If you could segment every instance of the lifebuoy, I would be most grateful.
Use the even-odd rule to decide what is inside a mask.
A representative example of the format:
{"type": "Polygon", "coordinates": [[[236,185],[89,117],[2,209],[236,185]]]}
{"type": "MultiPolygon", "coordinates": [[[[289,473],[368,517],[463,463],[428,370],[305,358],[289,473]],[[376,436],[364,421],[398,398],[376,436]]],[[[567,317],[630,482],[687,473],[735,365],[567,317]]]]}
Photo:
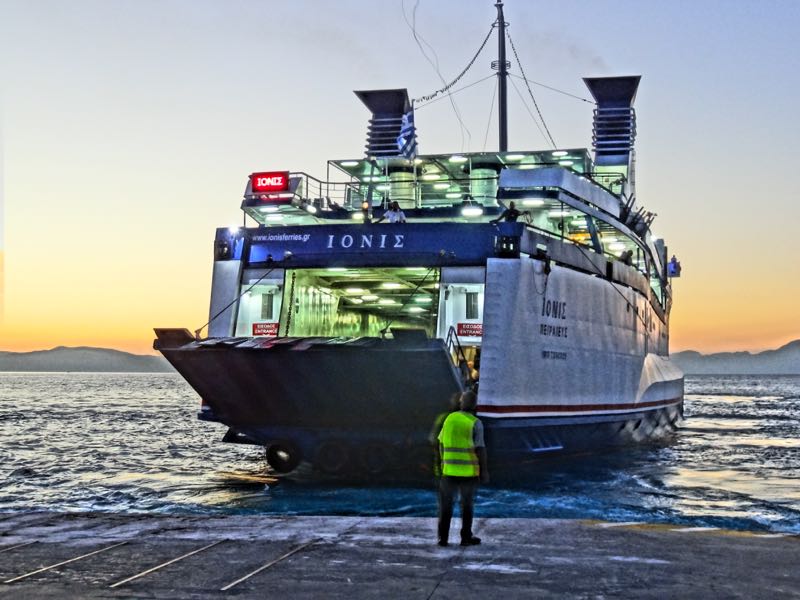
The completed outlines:
{"type": "Polygon", "coordinates": [[[280,441],[269,445],[266,450],[266,459],[271,468],[280,473],[288,473],[295,469],[299,464],[301,460],[301,454],[298,448],[294,444],[284,441],[280,441]]]}
{"type": "Polygon", "coordinates": [[[320,444],[315,453],[314,463],[315,468],[326,474],[337,475],[344,473],[350,465],[350,449],[348,444],[342,441],[334,440],[329,440],[320,444]]]}

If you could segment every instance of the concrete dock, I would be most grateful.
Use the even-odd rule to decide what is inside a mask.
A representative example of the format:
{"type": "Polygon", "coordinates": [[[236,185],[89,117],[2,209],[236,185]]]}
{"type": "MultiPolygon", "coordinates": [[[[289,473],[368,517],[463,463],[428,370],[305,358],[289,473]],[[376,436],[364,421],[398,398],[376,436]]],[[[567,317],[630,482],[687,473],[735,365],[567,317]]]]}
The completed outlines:
{"type": "MultiPolygon", "coordinates": [[[[480,546],[439,548],[435,543],[435,520],[423,518],[214,516],[138,516],[89,513],[71,514],[19,513],[0,515],[0,596],[12,598],[310,598],[460,598],[464,599],[557,597],[562,598],[800,598],[800,536],[633,523],[538,519],[477,519],[475,531],[484,541],[480,546]]],[[[454,519],[454,539],[457,543],[458,519],[454,519]]]]}

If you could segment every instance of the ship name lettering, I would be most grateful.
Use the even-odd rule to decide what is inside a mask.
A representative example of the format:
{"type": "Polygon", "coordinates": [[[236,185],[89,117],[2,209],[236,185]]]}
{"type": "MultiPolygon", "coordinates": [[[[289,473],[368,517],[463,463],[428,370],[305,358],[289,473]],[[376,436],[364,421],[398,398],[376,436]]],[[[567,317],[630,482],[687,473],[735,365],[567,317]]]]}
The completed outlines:
{"type": "Polygon", "coordinates": [[[542,316],[550,317],[565,320],[566,318],[566,302],[562,301],[545,300],[543,300],[542,316]]]}
{"type": "Polygon", "coordinates": [[[377,239],[371,234],[363,234],[359,237],[348,234],[343,235],[337,239],[334,234],[329,234],[326,247],[330,249],[337,247],[348,249],[353,247],[362,248],[373,248],[373,243],[377,249],[386,249],[388,240],[391,248],[404,248],[404,234],[395,234],[393,241],[391,239],[387,240],[388,236],[387,234],[381,234],[377,239]]]}

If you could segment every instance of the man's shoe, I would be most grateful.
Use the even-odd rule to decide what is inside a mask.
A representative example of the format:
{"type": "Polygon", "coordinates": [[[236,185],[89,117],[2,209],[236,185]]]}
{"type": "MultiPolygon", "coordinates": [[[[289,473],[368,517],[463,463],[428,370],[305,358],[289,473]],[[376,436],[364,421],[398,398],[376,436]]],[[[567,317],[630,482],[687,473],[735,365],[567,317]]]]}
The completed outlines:
{"type": "Polygon", "coordinates": [[[467,546],[478,545],[481,543],[481,539],[473,536],[474,537],[466,538],[462,539],[460,546],[467,546]]]}
{"type": "Polygon", "coordinates": [[[439,540],[438,543],[438,545],[442,547],[446,547],[449,545],[448,541],[443,540],[439,540]]]}

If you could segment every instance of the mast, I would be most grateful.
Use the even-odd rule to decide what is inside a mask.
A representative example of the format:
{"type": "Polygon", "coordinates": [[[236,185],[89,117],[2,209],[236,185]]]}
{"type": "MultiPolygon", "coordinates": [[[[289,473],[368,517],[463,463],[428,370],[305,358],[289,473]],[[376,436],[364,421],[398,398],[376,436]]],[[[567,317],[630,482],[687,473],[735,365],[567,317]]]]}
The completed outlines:
{"type": "Polygon", "coordinates": [[[498,27],[498,59],[497,63],[498,77],[498,87],[499,91],[498,95],[499,137],[499,151],[503,152],[507,151],[508,140],[507,139],[507,78],[508,74],[506,57],[505,38],[505,25],[502,0],[498,0],[496,4],[498,15],[496,26],[498,27]]]}

